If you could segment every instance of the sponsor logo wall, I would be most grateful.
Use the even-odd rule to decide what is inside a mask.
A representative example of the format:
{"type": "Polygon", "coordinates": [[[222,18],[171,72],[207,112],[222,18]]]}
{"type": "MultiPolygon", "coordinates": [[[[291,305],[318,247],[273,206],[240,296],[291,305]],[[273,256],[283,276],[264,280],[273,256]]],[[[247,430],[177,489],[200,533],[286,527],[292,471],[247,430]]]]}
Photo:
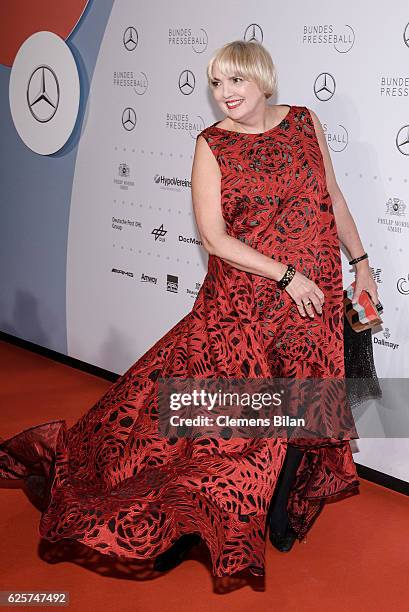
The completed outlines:
{"type": "MultiPolygon", "coordinates": [[[[385,327],[374,335],[374,347],[380,376],[405,376],[409,372],[407,320],[408,251],[406,234],[409,226],[406,209],[409,190],[409,133],[408,12],[395,10],[387,29],[382,29],[386,45],[367,56],[373,29],[380,25],[368,6],[352,12],[340,5],[331,8],[331,19],[320,19],[318,10],[313,21],[301,3],[297,13],[284,9],[271,21],[271,6],[260,1],[256,17],[245,4],[228,25],[210,23],[208,7],[189,12],[183,2],[163,6],[158,20],[157,7],[146,6],[138,12],[131,1],[112,7],[92,84],[87,121],[79,146],[70,215],[67,292],[68,353],[111,370],[124,371],[137,353],[142,353],[191,307],[190,291],[201,282],[206,271],[207,254],[203,251],[191,211],[190,176],[195,137],[206,125],[221,117],[207,89],[205,66],[212,51],[226,41],[238,38],[263,42],[272,54],[279,72],[279,97],[273,102],[307,105],[318,113],[325,131],[339,184],[353,213],[369,255],[385,310],[385,327]],[[177,277],[179,290],[169,292],[167,276],[177,277]],[[156,283],[138,283],[139,278],[156,278],[156,283]],[[395,341],[385,340],[385,328],[395,341]]],[[[345,283],[353,274],[343,256],[345,283]]]]}
{"type": "MultiPolygon", "coordinates": [[[[385,378],[409,377],[408,307],[409,303],[409,98],[409,8],[403,0],[396,1],[385,26],[382,10],[375,11],[369,0],[357,4],[314,2],[314,11],[300,0],[275,12],[268,0],[260,0],[256,6],[225,0],[222,19],[218,2],[195,5],[180,1],[136,4],[130,0],[113,3],[97,59],[78,146],[72,189],[68,233],[66,292],[67,320],[67,354],[121,374],[191,309],[206,271],[207,258],[195,225],[191,202],[190,177],[196,135],[205,127],[222,117],[208,90],[205,67],[214,49],[233,39],[258,40],[268,48],[278,68],[279,94],[271,103],[304,105],[316,111],[323,125],[339,185],[353,214],[370,259],[384,309],[384,325],[372,336],[378,375],[385,378]],[[381,43],[374,45],[374,32],[381,33],[381,43]]],[[[360,440],[359,462],[409,480],[409,468],[404,459],[409,449],[408,440],[360,440]],[[378,452],[383,443],[386,453],[378,452]]],[[[28,91],[45,80],[51,84],[54,99],[58,93],[55,84],[60,78],[51,58],[46,68],[33,65],[28,91]]],[[[352,280],[352,273],[343,254],[344,286],[352,280]]],[[[41,117],[50,123],[52,108],[41,107],[41,117]]]]}

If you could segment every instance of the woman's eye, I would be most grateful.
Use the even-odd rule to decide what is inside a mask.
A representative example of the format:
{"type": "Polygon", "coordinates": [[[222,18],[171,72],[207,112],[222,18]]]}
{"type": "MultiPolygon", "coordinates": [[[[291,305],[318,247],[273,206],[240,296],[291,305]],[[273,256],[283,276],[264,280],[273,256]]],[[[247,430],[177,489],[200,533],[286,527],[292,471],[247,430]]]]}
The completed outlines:
{"type": "MultiPolygon", "coordinates": [[[[235,82],[239,81],[239,82],[243,81],[243,78],[241,77],[232,77],[233,81],[235,82]]],[[[212,86],[216,86],[219,85],[220,82],[218,81],[211,81],[212,86]]]]}

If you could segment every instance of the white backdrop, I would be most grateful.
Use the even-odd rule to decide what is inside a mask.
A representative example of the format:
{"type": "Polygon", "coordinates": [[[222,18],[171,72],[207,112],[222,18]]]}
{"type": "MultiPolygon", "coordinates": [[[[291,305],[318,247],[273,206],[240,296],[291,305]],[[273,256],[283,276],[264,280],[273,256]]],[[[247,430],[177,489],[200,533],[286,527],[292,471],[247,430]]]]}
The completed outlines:
{"type": "MultiPolygon", "coordinates": [[[[221,117],[211,98],[206,79],[206,64],[214,50],[230,40],[256,37],[268,48],[276,64],[279,78],[279,95],[272,103],[308,106],[315,111],[323,124],[339,184],[355,219],[376,276],[380,297],[384,307],[384,326],[373,338],[378,376],[387,378],[409,377],[408,305],[409,301],[409,182],[409,7],[406,0],[395,0],[392,11],[368,1],[334,3],[318,0],[307,3],[295,0],[289,5],[260,0],[256,4],[240,1],[193,3],[179,0],[137,3],[130,0],[116,0],[109,18],[91,85],[87,113],[78,150],[71,205],[67,270],[67,330],[69,355],[121,374],[191,308],[206,271],[207,255],[199,243],[191,206],[190,175],[196,134],[221,117]]],[[[362,464],[409,481],[409,439],[360,439],[355,460],[362,464]]],[[[353,278],[344,256],[344,285],[353,278]]]]}

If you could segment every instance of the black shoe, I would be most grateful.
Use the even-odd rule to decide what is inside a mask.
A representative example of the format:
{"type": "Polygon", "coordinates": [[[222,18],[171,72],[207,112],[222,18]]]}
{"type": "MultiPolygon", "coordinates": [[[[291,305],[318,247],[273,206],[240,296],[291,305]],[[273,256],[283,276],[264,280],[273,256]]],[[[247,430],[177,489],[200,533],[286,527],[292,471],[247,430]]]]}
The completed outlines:
{"type": "Polygon", "coordinates": [[[297,535],[293,529],[288,525],[284,532],[280,532],[274,531],[270,528],[269,533],[269,537],[271,544],[281,552],[286,552],[290,551],[294,543],[297,538],[297,535]]]}
{"type": "Polygon", "coordinates": [[[156,557],[154,561],[153,570],[161,572],[165,572],[181,564],[187,554],[194,546],[198,545],[201,539],[199,535],[195,533],[183,534],[168,550],[167,550],[156,557]]]}

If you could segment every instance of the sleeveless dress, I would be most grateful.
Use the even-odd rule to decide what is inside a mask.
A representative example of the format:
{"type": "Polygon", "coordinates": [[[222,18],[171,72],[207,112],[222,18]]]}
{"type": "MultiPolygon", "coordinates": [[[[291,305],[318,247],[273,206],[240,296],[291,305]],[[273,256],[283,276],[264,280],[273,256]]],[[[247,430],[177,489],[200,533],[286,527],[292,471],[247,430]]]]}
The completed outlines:
{"type": "MultiPolygon", "coordinates": [[[[309,109],[293,105],[279,125],[261,134],[234,133],[212,125],[201,131],[221,169],[221,202],[227,233],[267,255],[285,263],[294,263],[298,270],[316,282],[325,295],[322,316],[302,318],[288,292],[278,290],[274,281],[237,269],[215,255],[209,255],[208,270],[191,311],[141,356],[69,430],[64,419],[41,424],[19,433],[0,444],[0,478],[23,479],[34,474],[45,475],[47,484],[38,533],[47,540],[74,539],[106,555],[149,560],[167,549],[184,533],[198,532],[210,551],[213,575],[221,577],[245,570],[258,575],[264,574],[267,513],[287,448],[285,438],[169,439],[159,435],[154,385],[159,377],[237,378],[304,377],[344,377],[343,342],[342,272],[338,238],[331,200],[327,191],[323,162],[309,109]]],[[[288,503],[289,521],[302,541],[327,500],[336,500],[359,493],[359,482],[348,440],[329,439],[304,445],[304,453],[288,503]]]]}

